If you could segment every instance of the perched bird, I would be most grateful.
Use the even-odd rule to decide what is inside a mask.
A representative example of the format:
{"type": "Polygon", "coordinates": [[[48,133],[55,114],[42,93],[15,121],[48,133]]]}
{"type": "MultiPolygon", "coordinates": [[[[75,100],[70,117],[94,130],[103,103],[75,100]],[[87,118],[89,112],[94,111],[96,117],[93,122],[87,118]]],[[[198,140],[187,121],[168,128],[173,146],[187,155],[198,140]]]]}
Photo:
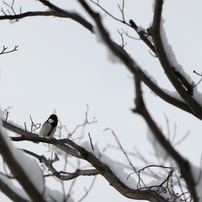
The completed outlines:
{"type": "Polygon", "coordinates": [[[40,137],[51,138],[54,134],[55,133],[58,122],[58,117],[54,114],[52,114],[42,126],[40,131],[39,134],[40,137]]]}

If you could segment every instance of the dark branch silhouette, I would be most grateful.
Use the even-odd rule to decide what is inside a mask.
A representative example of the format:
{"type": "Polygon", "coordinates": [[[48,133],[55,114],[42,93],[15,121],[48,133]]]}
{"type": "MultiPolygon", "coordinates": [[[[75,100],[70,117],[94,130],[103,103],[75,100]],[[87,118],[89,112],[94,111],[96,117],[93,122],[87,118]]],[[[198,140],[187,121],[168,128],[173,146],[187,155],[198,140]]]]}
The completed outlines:
{"type": "MultiPolygon", "coordinates": [[[[35,124],[30,115],[31,125],[31,132],[27,129],[26,124],[22,129],[9,121],[9,112],[7,109],[5,115],[5,120],[2,120],[2,127],[8,131],[16,133],[16,135],[9,138],[5,136],[3,129],[0,132],[0,152],[5,163],[9,169],[12,175],[8,175],[6,170],[0,174],[8,179],[9,177],[17,180],[32,201],[45,201],[44,195],[46,187],[44,178],[53,177],[61,181],[63,192],[65,202],[70,196],[77,178],[81,176],[95,176],[100,175],[115,189],[126,198],[138,200],[146,200],[154,202],[161,202],[181,200],[199,202],[197,194],[196,185],[201,178],[201,172],[196,183],[192,171],[192,164],[181,155],[175,148],[173,143],[167,139],[147,109],[142,93],[142,85],[143,83],[164,101],[178,108],[191,114],[202,121],[202,108],[198,102],[194,99],[194,87],[199,84],[201,80],[195,85],[187,79],[185,75],[179,71],[177,66],[173,65],[164,41],[162,37],[162,18],[163,0],[155,0],[153,17],[151,27],[141,30],[136,23],[134,19],[130,19],[127,23],[125,12],[125,0],[122,1],[122,5],[117,5],[121,15],[120,19],[114,16],[102,6],[99,1],[93,1],[77,0],[80,5],[90,17],[92,22],[76,12],[65,10],[47,0],[38,0],[48,11],[32,11],[22,12],[21,8],[16,11],[13,0],[11,4],[4,2],[4,4],[8,9],[2,9],[3,15],[0,16],[0,20],[9,20],[13,23],[18,23],[22,18],[41,16],[47,17],[51,16],[70,19],[79,24],[85,29],[94,34],[98,33],[104,44],[115,57],[130,71],[133,76],[135,88],[135,107],[132,111],[142,116],[150,129],[157,143],[165,150],[166,156],[172,159],[179,166],[180,176],[176,175],[173,166],[155,165],[148,165],[138,170],[132,162],[128,154],[115,134],[113,130],[110,129],[120,149],[133,171],[127,178],[128,179],[134,175],[137,177],[137,186],[133,188],[128,187],[124,182],[120,180],[115,171],[106,163],[102,162],[102,153],[97,151],[89,131],[89,150],[79,145],[76,139],[72,140],[72,134],[76,133],[77,129],[96,122],[95,118],[90,122],[88,118],[88,107],[86,112],[84,122],[76,126],[74,130],[70,132],[65,128],[67,134],[63,139],[64,135],[59,136],[59,139],[54,138],[48,139],[39,137],[35,132],[41,124],[35,124]],[[121,37],[121,46],[113,41],[108,30],[103,24],[102,18],[100,13],[91,8],[91,4],[95,5],[103,12],[116,21],[136,32],[141,41],[147,45],[152,53],[158,59],[161,66],[170,82],[182,99],[179,99],[170,95],[151,79],[145,71],[138,64],[128,52],[124,49],[126,44],[123,37],[124,31],[119,33],[121,37]],[[38,163],[48,170],[48,174],[42,173],[44,188],[43,192],[39,191],[31,179],[23,169],[23,167],[12,152],[10,140],[14,142],[28,141],[36,146],[43,142],[46,145],[51,145],[64,152],[67,157],[71,156],[79,162],[84,162],[92,168],[88,169],[77,167],[72,171],[56,170],[55,163],[62,160],[56,154],[50,159],[42,155],[23,149],[20,151],[26,154],[37,160],[38,163]],[[146,169],[153,177],[155,176],[154,167],[164,171],[164,175],[156,177],[159,181],[159,184],[154,186],[147,186],[142,176],[143,171],[146,169]],[[174,192],[173,178],[175,178],[181,191],[180,195],[174,192]],[[67,194],[65,194],[64,181],[70,181],[71,179],[72,183],[67,194]],[[168,198],[163,197],[163,193],[168,193],[168,198]],[[185,181],[186,187],[181,186],[185,181]],[[98,157],[96,151],[100,154],[98,157]]],[[[10,188],[4,181],[0,180],[0,185],[1,191],[11,199],[15,201],[28,201],[10,188]]],[[[11,49],[4,46],[0,54],[1,55],[18,51],[18,45],[11,49]]],[[[92,184],[79,201],[83,200],[89,192],[94,184],[94,179],[92,184]]],[[[60,128],[66,127],[61,124],[60,128]]],[[[199,77],[201,75],[195,72],[199,77]]]]}

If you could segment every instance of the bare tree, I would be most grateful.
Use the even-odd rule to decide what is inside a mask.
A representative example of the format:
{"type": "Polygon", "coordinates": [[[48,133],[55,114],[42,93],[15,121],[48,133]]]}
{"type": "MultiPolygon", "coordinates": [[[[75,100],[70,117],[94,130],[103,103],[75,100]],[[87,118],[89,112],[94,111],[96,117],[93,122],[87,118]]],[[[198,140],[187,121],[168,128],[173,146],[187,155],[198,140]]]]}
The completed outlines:
{"type": "MultiPolygon", "coordinates": [[[[168,140],[152,117],[147,108],[142,93],[142,85],[144,84],[165,102],[191,114],[197,119],[202,119],[202,108],[194,96],[195,84],[188,79],[186,74],[181,71],[183,68],[174,61],[170,54],[169,46],[165,41],[162,23],[162,16],[163,0],[154,0],[154,8],[153,17],[151,26],[144,30],[139,27],[132,18],[126,22],[124,6],[124,0],[119,7],[122,17],[119,19],[103,8],[99,1],[91,1],[78,0],[78,2],[89,15],[93,21],[93,23],[87,20],[78,13],[67,11],[46,0],[39,0],[49,11],[32,11],[22,12],[20,8],[18,13],[14,8],[14,1],[10,4],[4,3],[8,10],[2,9],[3,15],[0,16],[0,20],[9,20],[12,22],[17,22],[23,18],[34,16],[53,16],[61,18],[68,18],[81,25],[85,29],[99,37],[111,53],[130,71],[133,76],[135,89],[135,107],[132,111],[143,117],[151,131],[151,136],[155,139],[156,143],[164,152],[170,160],[170,166],[162,165],[148,165],[138,171],[131,162],[128,152],[122,148],[121,144],[112,130],[112,132],[117,141],[119,148],[123,153],[132,167],[137,178],[137,182],[133,188],[129,187],[126,182],[119,179],[113,167],[106,163],[102,155],[94,146],[89,133],[89,146],[80,146],[77,142],[71,139],[71,135],[78,127],[96,122],[94,121],[89,121],[87,115],[83,124],[77,126],[74,131],[69,133],[69,138],[49,139],[39,138],[32,130],[22,129],[8,122],[8,110],[4,119],[0,137],[0,152],[11,174],[7,174],[5,168],[5,173],[0,173],[7,180],[0,180],[1,191],[14,201],[48,201],[47,196],[48,194],[49,200],[58,201],[49,193],[47,194],[47,189],[44,178],[46,177],[39,167],[35,173],[43,184],[40,188],[23,168],[19,158],[15,156],[16,149],[10,143],[10,139],[13,141],[29,141],[36,144],[41,142],[52,145],[66,154],[74,157],[80,161],[88,162],[94,168],[90,169],[83,169],[75,168],[74,172],[69,173],[58,171],[54,168],[54,163],[59,160],[56,155],[51,159],[36,154],[30,151],[24,150],[20,151],[21,158],[26,158],[25,153],[39,160],[49,172],[49,175],[57,178],[61,181],[72,180],[72,186],[67,194],[63,197],[63,201],[71,201],[71,190],[76,179],[80,176],[91,176],[102,175],[109,184],[125,197],[136,200],[146,200],[154,202],[173,201],[192,201],[196,202],[200,201],[200,193],[197,188],[201,181],[200,177],[196,179],[194,176],[194,168],[191,163],[180,154],[174,147],[171,141],[168,140]],[[151,52],[159,61],[167,77],[182,99],[172,96],[154,82],[150,78],[124,48],[126,46],[123,35],[120,31],[122,41],[120,46],[112,40],[108,31],[103,25],[101,14],[92,9],[92,5],[97,7],[115,20],[135,31],[143,43],[147,45],[151,52]],[[159,184],[147,185],[142,177],[142,173],[146,170],[154,176],[156,174],[152,169],[157,167],[163,172],[162,179],[159,179],[159,184]],[[19,182],[27,196],[21,195],[13,188],[9,185],[8,180],[14,178],[19,182]],[[19,135],[16,137],[7,138],[3,128],[5,128],[19,135]],[[173,162],[179,167],[180,176],[173,166],[173,162]],[[175,191],[177,185],[179,192],[175,191]],[[181,185],[185,182],[185,186],[181,185]]],[[[17,50],[17,46],[9,52],[5,46],[0,54],[12,52],[17,50]]],[[[200,168],[196,171],[200,174],[200,168]]],[[[90,190],[86,190],[86,196],[90,190]]],[[[128,33],[124,33],[129,37],[128,33]]]]}

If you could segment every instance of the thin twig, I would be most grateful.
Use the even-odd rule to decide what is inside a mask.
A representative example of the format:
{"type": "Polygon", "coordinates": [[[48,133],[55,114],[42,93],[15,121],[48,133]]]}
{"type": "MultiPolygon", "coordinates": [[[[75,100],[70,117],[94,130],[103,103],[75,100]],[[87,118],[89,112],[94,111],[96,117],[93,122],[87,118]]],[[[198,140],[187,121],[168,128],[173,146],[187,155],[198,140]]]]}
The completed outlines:
{"type": "Polygon", "coordinates": [[[121,7],[118,3],[118,7],[122,15],[122,21],[125,22],[127,22],[125,20],[124,9],[125,5],[125,1],[123,0],[122,1],[122,5],[121,7]]]}
{"type": "Polygon", "coordinates": [[[18,45],[16,46],[11,50],[5,51],[9,48],[4,46],[3,47],[3,48],[1,52],[0,51],[0,55],[1,55],[14,52],[14,51],[18,51],[18,47],[20,47],[18,45]]]}
{"type": "Polygon", "coordinates": [[[89,132],[88,134],[89,138],[92,150],[94,151],[94,148],[92,143],[92,139],[89,132]]]}
{"type": "Polygon", "coordinates": [[[30,114],[29,118],[30,116],[31,124],[31,131],[32,133],[38,129],[40,128],[41,124],[42,123],[39,123],[35,124],[30,114]]]}
{"type": "Polygon", "coordinates": [[[202,81],[202,75],[202,74],[200,74],[194,70],[193,73],[194,73],[199,76],[201,77],[201,79],[194,85],[192,86],[195,87],[202,81]]]}
{"type": "Polygon", "coordinates": [[[114,132],[114,131],[109,128],[105,129],[105,131],[110,130],[111,131],[113,135],[121,150],[124,154],[124,155],[132,168],[135,170],[136,170],[134,166],[128,156],[126,152],[122,146],[118,138],[114,132]]]}
{"type": "Polygon", "coordinates": [[[77,201],[80,202],[88,195],[94,184],[96,179],[96,175],[93,179],[93,180],[89,188],[88,189],[88,190],[85,189],[86,192],[83,197],[79,200],[77,201]]]}

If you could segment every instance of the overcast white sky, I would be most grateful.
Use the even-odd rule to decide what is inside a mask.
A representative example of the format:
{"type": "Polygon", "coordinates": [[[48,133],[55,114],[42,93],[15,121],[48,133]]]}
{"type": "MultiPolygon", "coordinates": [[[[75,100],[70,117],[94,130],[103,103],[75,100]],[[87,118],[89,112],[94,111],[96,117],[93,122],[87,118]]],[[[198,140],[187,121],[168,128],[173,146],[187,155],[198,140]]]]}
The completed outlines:
{"type": "MultiPolygon", "coordinates": [[[[108,53],[103,45],[98,42],[95,36],[78,24],[68,19],[61,19],[50,17],[36,17],[23,19],[16,23],[12,24],[8,21],[1,21],[0,48],[4,45],[12,49],[15,45],[19,45],[18,51],[13,53],[0,56],[0,73],[1,109],[13,106],[10,112],[10,119],[23,127],[25,121],[29,127],[29,114],[35,122],[43,123],[48,117],[55,110],[59,118],[68,130],[72,131],[76,125],[82,123],[87,103],[90,110],[89,116],[90,120],[95,116],[98,123],[85,128],[83,141],[88,139],[87,133],[90,132],[94,142],[101,150],[109,144],[116,145],[114,138],[110,132],[102,132],[106,128],[110,128],[115,131],[124,148],[134,152],[134,148],[138,148],[145,158],[151,158],[152,148],[146,139],[147,127],[140,116],[132,114],[130,109],[134,107],[134,89],[132,76],[122,64],[114,64],[108,60],[108,53]]],[[[175,51],[178,61],[196,83],[200,78],[193,73],[194,69],[201,73],[201,62],[202,43],[201,36],[202,2],[198,0],[191,1],[185,0],[170,0],[165,2],[163,15],[165,20],[165,27],[169,41],[175,51]]],[[[147,100],[147,106],[155,119],[165,132],[167,132],[165,114],[169,120],[171,133],[173,133],[174,125],[177,124],[177,133],[176,142],[190,130],[190,136],[177,147],[182,154],[191,160],[194,164],[199,165],[201,154],[201,122],[192,116],[165,103],[144,86],[144,95],[147,100]]],[[[156,58],[152,57],[143,42],[125,37],[127,44],[126,49],[130,54],[148,73],[152,75],[163,88],[173,91],[160,67],[156,58]]],[[[134,0],[125,2],[126,20],[132,19],[139,25],[147,29],[152,19],[152,0],[134,0]]],[[[102,177],[98,177],[93,189],[84,202],[98,201],[113,201],[115,197],[117,202],[130,201],[119,194],[112,188],[108,184],[102,177]]],[[[135,32],[109,18],[106,14],[102,14],[105,26],[110,29],[111,36],[117,43],[121,44],[121,39],[117,31],[123,29],[136,38],[135,32]]],[[[46,9],[39,3],[33,0],[16,0],[16,13],[21,5],[22,11],[46,9]]],[[[91,20],[76,2],[75,0],[59,1],[57,5],[69,10],[77,10],[87,19],[91,20]]],[[[106,1],[100,0],[101,5],[117,17],[121,16],[117,4],[122,2],[117,0],[106,1]]],[[[15,145],[31,149],[41,154],[48,149],[44,146],[26,142],[15,145]]],[[[77,199],[80,191],[88,182],[85,176],[77,181],[73,196],[77,199]]],[[[109,148],[106,152],[108,156],[126,163],[121,153],[109,148]]],[[[198,90],[202,92],[202,83],[198,85],[198,90]]],[[[142,166],[141,162],[137,161],[137,167],[142,166]]],[[[7,7],[1,2],[1,5],[6,11],[7,7]]],[[[0,199],[7,201],[1,193],[0,199]]],[[[74,137],[80,137],[80,131],[74,137]]],[[[137,159],[133,159],[134,164],[137,159]]]]}

